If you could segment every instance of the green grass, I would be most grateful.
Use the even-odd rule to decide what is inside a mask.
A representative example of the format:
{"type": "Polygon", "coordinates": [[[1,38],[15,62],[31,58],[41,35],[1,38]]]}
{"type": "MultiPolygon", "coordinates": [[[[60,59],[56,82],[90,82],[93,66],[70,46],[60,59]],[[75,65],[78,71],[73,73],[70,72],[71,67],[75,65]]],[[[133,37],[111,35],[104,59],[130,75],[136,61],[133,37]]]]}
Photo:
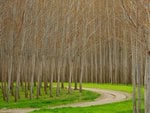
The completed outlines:
{"type": "MultiPolygon", "coordinates": [[[[121,91],[125,92],[132,93],[133,87],[132,89],[132,85],[117,84],[103,84],[89,83],[85,83],[84,82],[83,87],[94,88],[106,89],[111,90],[121,91]]],[[[144,97],[144,88],[142,85],[141,90],[141,91],[144,97]]]]}
{"type": "Polygon", "coordinates": [[[51,97],[49,95],[45,95],[43,89],[42,92],[42,96],[38,99],[36,99],[36,90],[35,93],[34,98],[31,100],[27,98],[24,97],[24,95],[23,91],[19,94],[21,94],[21,99],[16,102],[14,102],[14,97],[11,97],[11,99],[9,103],[6,102],[2,100],[2,94],[0,91],[0,109],[5,108],[47,108],[47,107],[59,105],[72,103],[79,102],[87,101],[91,101],[95,99],[100,96],[100,95],[94,92],[88,91],[83,91],[81,94],[79,91],[75,90],[70,94],[67,93],[67,89],[62,89],[61,92],[60,96],[56,96],[56,91],[57,90],[53,89],[53,95],[55,96],[51,97]]]}
{"type": "MultiPolygon", "coordinates": [[[[95,106],[80,108],[81,107],[73,108],[59,108],[50,110],[46,109],[40,109],[42,110],[31,112],[34,113],[133,113],[132,110],[132,101],[124,101],[126,102],[122,102],[110,104],[95,106]]],[[[144,113],[144,110],[142,110],[143,112],[144,113]]],[[[143,106],[142,107],[143,109],[143,106]]]]}
{"type": "MultiPolygon", "coordinates": [[[[58,108],[51,110],[47,109],[43,109],[36,111],[31,112],[34,113],[133,113],[132,108],[132,100],[128,100],[128,101],[113,103],[113,104],[100,105],[87,107],[81,108],[82,107],[70,108],[58,108]]],[[[84,82],[83,87],[98,88],[105,89],[109,89],[113,90],[122,91],[130,93],[132,93],[132,86],[130,85],[120,85],[104,84],[97,84],[85,83],[84,82]]],[[[143,87],[141,91],[142,93],[142,113],[144,113],[144,89],[143,87]]]]}

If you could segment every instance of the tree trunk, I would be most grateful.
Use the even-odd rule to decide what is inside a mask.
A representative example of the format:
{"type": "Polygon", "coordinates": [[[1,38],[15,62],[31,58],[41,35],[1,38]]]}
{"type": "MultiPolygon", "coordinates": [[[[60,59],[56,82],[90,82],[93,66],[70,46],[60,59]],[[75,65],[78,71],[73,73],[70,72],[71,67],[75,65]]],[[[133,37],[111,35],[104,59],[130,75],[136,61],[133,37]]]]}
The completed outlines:
{"type": "Polygon", "coordinates": [[[68,90],[69,95],[71,92],[71,84],[72,80],[73,68],[73,62],[71,60],[69,63],[70,68],[69,72],[70,70],[69,75],[69,77],[68,90]]]}
{"type": "Polygon", "coordinates": [[[21,71],[20,73],[21,69],[22,61],[22,57],[20,55],[18,59],[19,59],[18,62],[18,66],[17,75],[16,86],[15,97],[15,101],[16,103],[19,98],[20,96],[19,90],[20,92],[20,77],[21,71]]]}
{"type": "Polygon", "coordinates": [[[13,63],[12,65],[13,61],[13,56],[10,56],[10,60],[9,58],[10,62],[9,63],[10,67],[7,68],[9,68],[8,75],[8,83],[7,96],[7,103],[10,99],[10,90],[11,86],[10,88],[11,84],[12,73],[12,69],[13,63]]]}
{"type": "Polygon", "coordinates": [[[147,61],[146,64],[147,62],[146,72],[145,85],[145,113],[150,113],[150,34],[148,31],[148,50],[147,57],[147,61]]]}
{"type": "Polygon", "coordinates": [[[42,76],[42,61],[39,61],[39,68],[37,81],[37,100],[39,98],[40,92],[41,84],[40,80],[42,76]]]}
{"type": "Polygon", "coordinates": [[[32,70],[31,74],[32,72],[31,76],[30,87],[30,99],[34,98],[33,97],[34,86],[33,82],[34,84],[34,80],[35,66],[35,54],[33,54],[32,59],[32,70]]]}
{"type": "Polygon", "coordinates": [[[50,82],[50,97],[53,97],[53,91],[52,93],[53,89],[53,79],[55,68],[55,59],[53,57],[51,65],[51,69],[50,82]]]}
{"type": "Polygon", "coordinates": [[[61,75],[61,70],[62,66],[61,65],[61,61],[58,61],[58,66],[57,64],[58,68],[58,72],[57,75],[58,73],[57,79],[57,83],[56,96],[59,96],[60,94],[60,75],[61,77],[60,73],[61,75]]]}
{"type": "Polygon", "coordinates": [[[137,109],[136,100],[136,74],[135,76],[136,72],[135,74],[136,66],[135,68],[136,64],[136,56],[134,55],[136,55],[134,46],[135,46],[132,35],[132,32],[131,34],[131,44],[132,58],[132,79],[133,93],[133,112],[136,113],[137,113],[137,109]]]}
{"type": "Polygon", "coordinates": [[[82,92],[82,82],[84,71],[84,64],[85,66],[84,62],[85,58],[84,55],[82,55],[81,60],[81,68],[80,81],[79,91],[82,92]]]}

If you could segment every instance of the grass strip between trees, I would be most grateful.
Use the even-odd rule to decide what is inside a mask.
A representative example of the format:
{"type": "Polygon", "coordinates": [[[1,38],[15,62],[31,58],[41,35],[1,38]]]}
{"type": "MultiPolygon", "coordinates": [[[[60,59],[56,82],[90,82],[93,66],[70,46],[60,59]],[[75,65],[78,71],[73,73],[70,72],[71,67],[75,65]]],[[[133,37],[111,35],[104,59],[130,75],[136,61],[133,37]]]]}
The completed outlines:
{"type": "Polygon", "coordinates": [[[33,99],[31,101],[29,98],[25,98],[23,92],[21,92],[21,97],[19,101],[15,102],[14,101],[12,96],[11,99],[9,103],[6,102],[2,100],[2,94],[0,91],[0,109],[15,108],[45,108],[49,107],[54,106],[65,104],[77,103],[78,102],[92,101],[98,97],[100,96],[100,95],[94,92],[82,90],[84,91],[81,93],[77,90],[73,90],[71,94],[69,94],[67,93],[67,89],[61,89],[60,96],[56,96],[56,89],[53,89],[53,95],[55,96],[51,97],[48,95],[44,94],[43,88],[42,90],[41,89],[42,93],[42,94],[40,98],[38,99],[36,99],[36,90],[34,94],[35,94],[33,99]]]}

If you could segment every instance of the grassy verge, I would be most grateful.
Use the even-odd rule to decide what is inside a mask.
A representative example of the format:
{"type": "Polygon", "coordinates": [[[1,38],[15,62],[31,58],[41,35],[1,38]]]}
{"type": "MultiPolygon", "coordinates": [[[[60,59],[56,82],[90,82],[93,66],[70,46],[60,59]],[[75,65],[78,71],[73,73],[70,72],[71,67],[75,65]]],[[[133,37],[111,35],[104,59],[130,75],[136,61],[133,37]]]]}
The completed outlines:
{"type": "MultiPolygon", "coordinates": [[[[70,108],[57,108],[52,110],[46,109],[42,109],[38,111],[34,111],[31,113],[133,113],[132,108],[132,100],[128,100],[128,101],[121,102],[110,104],[94,106],[81,108],[82,107],[70,108]]],[[[120,85],[104,84],[95,84],[85,83],[84,82],[83,87],[98,88],[105,89],[109,89],[113,90],[122,91],[130,93],[132,93],[132,86],[130,85],[120,85]]],[[[144,113],[144,89],[143,87],[141,91],[142,93],[142,104],[141,108],[142,113],[144,113]]]]}
{"type": "MultiPolygon", "coordinates": [[[[73,108],[62,108],[50,110],[46,109],[40,109],[42,110],[31,112],[34,113],[133,113],[132,108],[132,102],[131,100],[129,101],[122,102],[110,104],[105,105],[95,106],[80,108],[81,107],[73,108]]],[[[144,113],[144,111],[142,108],[142,113],[144,113]]],[[[142,107],[143,109],[143,106],[142,107]]]]}
{"type": "Polygon", "coordinates": [[[56,96],[56,91],[57,90],[53,89],[53,95],[55,96],[51,97],[48,95],[44,94],[44,92],[42,89],[42,96],[38,99],[36,99],[36,90],[34,94],[35,94],[33,99],[31,100],[27,98],[24,97],[24,95],[23,90],[21,93],[20,91],[21,99],[17,101],[19,102],[14,102],[14,98],[12,96],[10,102],[8,103],[2,100],[2,94],[0,91],[0,109],[5,108],[46,108],[52,106],[60,105],[65,104],[75,103],[76,102],[91,101],[95,99],[100,96],[100,95],[94,92],[88,91],[83,91],[81,94],[79,91],[75,90],[70,94],[67,93],[67,89],[61,89],[61,93],[60,96],[56,96]]]}

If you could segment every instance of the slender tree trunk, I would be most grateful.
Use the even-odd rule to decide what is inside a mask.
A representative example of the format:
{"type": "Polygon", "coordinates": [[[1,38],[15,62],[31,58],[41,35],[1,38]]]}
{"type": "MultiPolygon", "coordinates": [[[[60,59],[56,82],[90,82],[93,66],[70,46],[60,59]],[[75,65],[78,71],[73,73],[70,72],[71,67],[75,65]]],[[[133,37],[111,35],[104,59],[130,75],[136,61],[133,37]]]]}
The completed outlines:
{"type": "Polygon", "coordinates": [[[71,60],[69,63],[70,68],[69,72],[70,70],[69,75],[69,77],[68,90],[69,95],[71,92],[71,84],[72,80],[73,68],[73,62],[71,60]]]}
{"type": "Polygon", "coordinates": [[[35,66],[35,54],[33,54],[32,59],[32,71],[31,75],[30,88],[30,99],[34,98],[33,97],[34,86],[33,82],[34,84],[34,80],[35,66]]]}
{"type": "Polygon", "coordinates": [[[27,70],[27,66],[28,64],[25,58],[24,60],[24,66],[25,64],[24,68],[24,72],[25,80],[24,78],[25,86],[25,98],[29,97],[28,96],[28,90],[27,83],[28,85],[27,78],[27,73],[28,75],[27,70]]]}
{"type": "Polygon", "coordinates": [[[77,56],[76,61],[75,68],[74,81],[75,82],[74,86],[74,90],[77,90],[78,88],[78,80],[79,68],[80,58],[81,57],[77,56]]]}
{"type": "Polygon", "coordinates": [[[40,80],[42,76],[42,61],[39,61],[39,68],[37,81],[37,100],[39,98],[40,92],[41,84],[40,80]]]}
{"type": "Polygon", "coordinates": [[[132,78],[133,92],[133,112],[136,113],[137,113],[137,109],[136,100],[136,74],[135,76],[136,72],[135,74],[136,66],[135,68],[136,64],[136,59],[134,58],[136,58],[135,54],[136,55],[134,46],[135,46],[132,35],[132,32],[131,34],[131,43],[132,57],[132,78]]]}
{"type": "Polygon", "coordinates": [[[92,83],[94,82],[93,78],[94,74],[93,73],[94,69],[93,62],[93,53],[91,48],[90,52],[91,51],[90,56],[91,64],[90,63],[91,67],[90,73],[91,71],[90,76],[91,76],[90,79],[92,83]]]}
{"type": "Polygon", "coordinates": [[[146,69],[146,73],[145,84],[145,92],[146,90],[145,95],[145,102],[146,100],[145,105],[145,113],[150,113],[150,32],[148,32],[148,48],[147,59],[146,63],[147,63],[146,69]]]}
{"type": "Polygon", "coordinates": [[[20,88],[20,77],[21,71],[20,73],[21,69],[22,61],[22,57],[20,55],[18,59],[20,60],[18,60],[18,64],[17,77],[16,84],[15,97],[15,102],[17,102],[17,101],[20,97],[20,92],[19,94],[20,88]]]}
{"type": "Polygon", "coordinates": [[[128,58],[127,53],[127,45],[126,32],[126,26],[125,29],[123,31],[123,74],[124,78],[123,76],[124,80],[124,84],[127,84],[128,82],[128,71],[127,68],[128,70],[128,65],[127,60],[128,62],[127,56],[128,58]]]}
{"type": "Polygon", "coordinates": [[[10,90],[11,86],[10,88],[11,84],[12,73],[12,69],[13,63],[12,65],[13,61],[13,56],[10,56],[10,57],[9,61],[10,59],[9,65],[10,65],[8,73],[8,83],[7,96],[7,103],[10,99],[10,92],[11,88],[10,90]]]}
{"type": "Polygon", "coordinates": [[[81,68],[80,81],[79,91],[82,92],[82,82],[84,71],[84,64],[85,66],[84,62],[85,58],[84,55],[82,55],[81,60],[81,68]]]}
{"type": "Polygon", "coordinates": [[[51,71],[50,84],[50,97],[53,97],[53,79],[55,68],[55,59],[52,59],[51,71]]]}
{"type": "Polygon", "coordinates": [[[66,60],[63,60],[62,75],[61,78],[61,88],[64,89],[64,82],[66,71],[66,60]]]}
{"type": "Polygon", "coordinates": [[[60,80],[61,68],[61,61],[58,61],[58,65],[56,66],[58,66],[58,70],[57,83],[56,96],[59,96],[60,94],[60,80]]]}

